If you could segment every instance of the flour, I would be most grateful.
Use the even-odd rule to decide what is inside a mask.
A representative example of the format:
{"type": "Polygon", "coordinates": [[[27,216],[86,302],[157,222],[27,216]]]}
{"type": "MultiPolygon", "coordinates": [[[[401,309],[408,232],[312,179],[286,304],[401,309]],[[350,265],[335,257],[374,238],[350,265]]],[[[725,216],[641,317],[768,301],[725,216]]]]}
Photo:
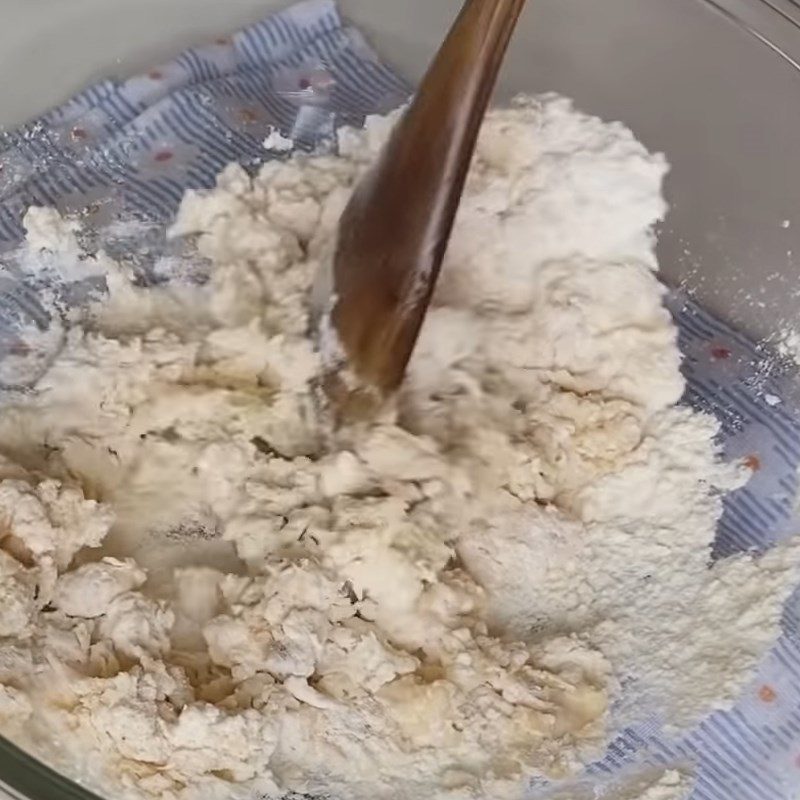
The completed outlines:
{"type": "Polygon", "coordinates": [[[671,769],[656,769],[650,768],[643,773],[614,778],[607,783],[590,782],[584,779],[566,788],[562,788],[546,793],[546,800],[688,800],[696,780],[691,775],[671,769]]]}
{"type": "MultiPolygon", "coordinates": [[[[708,566],[723,495],[744,483],[742,471],[719,460],[715,421],[676,405],[684,389],[674,324],[662,305],[652,227],[667,211],[660,191],[666,162],[646,151],[625,128],[578,113],[564,99],[547,95],[489,115],[434,302],[400,395],[374,422],[331,431],[317,391],[323,358],[309,332],[315,277],[330,261],[338,219],[353,185],[374,159],[392,123],[384,118],[340,135],[341,157],[303,155],[269,163],[252,179],[235,165],[223,173],[214,192],[188,195],[170,235],[190,240],[210,265],[207,283],[141,289],[128,270],[101,251],[83,260],[75,224],[43,209],[28,212],[28,260],[106,278],[109,295],[68,316],[61,353],[30,393],[10,398],[0,418],[2,537],[0,541],[0,724],[5,733],[93,787],[124,796],[178,798],[280,797],[290,792],[345,798],[521,798],[527,777],[569,777],[622,726],[655,714],[677,729],[732,701],[778,633],[782,604],[797,581],[798,543],[788,542],[760,558],[745,554],[708,566]]],[[[622,797],[679,798],[688,785],[670,772],[622,797]]]]}
{"type": "Polygon", "coordinates": [[[694,780],[689,776],[673,770],[667,770],[662,774],[633,781],[629,788],[615,791],[608,795],[608,800],[688,800],[690,792],[694,784],[694,780]]]}
{"type": "Polygon", "coordinates": [[[790,359],[796,364],[800,364],[800,331],[792,328],[787,328],[780,332],[777,344],[778,353],[785,358],[790,359]]]}
{"type": "Polygon", "coordinates": [[[271,128],[267,136],[263,142],[263,147],[267,150],[279,153],[284,153],[289,152],[294,149],[295,145],[293,140],[282,135],[280,131],[276,128],[271,128]]]}
{"type": "MultiPolygon", "coordinates": [[[[686,777],[673,771],[667,773],[656,783],[646,789],[643,793],[632,800],[688,800],[693,782],[686,777]]],[[[619,798],[619,800],[624,800],[624,798],[619,798]]]]}

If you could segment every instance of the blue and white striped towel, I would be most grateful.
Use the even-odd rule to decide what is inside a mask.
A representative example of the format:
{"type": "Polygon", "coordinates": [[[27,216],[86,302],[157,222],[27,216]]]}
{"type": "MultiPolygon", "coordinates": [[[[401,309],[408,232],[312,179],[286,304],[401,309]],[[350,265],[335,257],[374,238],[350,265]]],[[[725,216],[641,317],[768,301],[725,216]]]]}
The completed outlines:
{"type": "MultiPolygon", "coordinates": [[[[0,358],[14,350],[19,323],[48,324],[48,315],[36,300],[39,287],[29,281],[12,250],[22,237],[21,218],[29,205],[52,205],[66,212],[79,212],[102,230],[104,220],[137,219],[151,235],[154,255],[168,246],[159,232],[172,217],[185,190],[212,187],[217,173],[232,160],[253,167],[270,157],[262,142],[273,127],[310,146],[317,146],[342,122],[359,123],[366,114],[389,111],[409,95],[409,86],[379,60],[358,31],[341,19],[333,0],[307,0],[248,28],[185,52],[174,60],[123,82],[104,81],[20,129],[0,135],[0,255],[0,358]]],[[[725,454],[750,466],[755,475],[748,485],[728,497],[715,550],[717,558],[744,550],[763,550],[799,528],[794,504],[800,463],[800,419],[782,400],[788,378],[781,362],[676,293],[669,302],[680,328],[688,387],[685,402],[714,414],[722,421],[725,454]]],[[[596,797],[604,796],[620,775],[645,766],[696,765],[698,777],[692,800],[797,800],[800,795],[800,591],[786,607],[783,636],[736,707],[731,712],[715,714],[681,740],[662,738],[655,722],[625,731],[586,775],[596,797]]],[[[157,280],[138,239],[143,280],[157,280]]],[[[551,788],[531,788],[531,799],[551,796],[551,788]]],[[[124,238],[102,243],[109,248],[125,246],[124,238]]]]}

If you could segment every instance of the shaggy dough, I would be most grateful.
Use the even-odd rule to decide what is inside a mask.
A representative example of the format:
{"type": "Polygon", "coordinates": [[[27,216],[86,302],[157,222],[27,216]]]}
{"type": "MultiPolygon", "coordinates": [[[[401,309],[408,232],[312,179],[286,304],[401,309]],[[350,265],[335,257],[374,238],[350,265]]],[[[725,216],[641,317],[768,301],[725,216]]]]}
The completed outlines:
{"type": "Polygon", "coordinates": [[[666,162],[648,153],[624,127],[577,113],[565,99],[547,95],[488,116],[432,310],[401,393],[377,421],[332,432],[316,388],[322,357],[309,335],[311,284],[331,256],[337,221],[352,186],[374,158],[393,120],[373,119],[365,131],[342,131],[339,157],[298,155],[266,164],[255,179],[230,166],[211,193],[187,195],[171,236],[195,242],[198,254],[182,266],[191,279],[139,289],[131,265],[81,250],[75,224],[48,210],[30,209],[26,258],[74,277],[105,276],[108,296],[65,315],[62,352],[31,392],[9,397],[0,419],[0,510],[0,723],[4,732],[80,779],[112,794],[174,798],[280,797],[291,791],[342,798],[520,798],[527,776],[568,776],[620,726],[657,712],[679,728],[732,699],[777,634],[782,604],[796,581],[797,544],[784,544],[759,559],[747,554],[707,566],[723,494],[744,482],[743,469],[719,461],[713,420],[676,406],[683,390],[675,327],[663,305],[651,228],[666,212],[660,189],[666,162]]]}

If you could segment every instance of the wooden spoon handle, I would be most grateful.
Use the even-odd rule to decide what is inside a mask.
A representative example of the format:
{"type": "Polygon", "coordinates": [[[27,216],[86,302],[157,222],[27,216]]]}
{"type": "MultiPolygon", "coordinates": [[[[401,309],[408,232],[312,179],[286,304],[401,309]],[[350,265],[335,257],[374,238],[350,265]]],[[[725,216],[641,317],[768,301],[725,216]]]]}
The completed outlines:
{"type": "Polygon", "coordinates": [[[399,386],[419,334],[448,243],[480,129],[507,47],[525,0],[468,0],[434,61],[410,107],[393,132],[379,163],[355,192],[343,216],[334,267],[334,279],[338,301],[333,312],[333,322],[357,376],[387,394],[399,386]]]}

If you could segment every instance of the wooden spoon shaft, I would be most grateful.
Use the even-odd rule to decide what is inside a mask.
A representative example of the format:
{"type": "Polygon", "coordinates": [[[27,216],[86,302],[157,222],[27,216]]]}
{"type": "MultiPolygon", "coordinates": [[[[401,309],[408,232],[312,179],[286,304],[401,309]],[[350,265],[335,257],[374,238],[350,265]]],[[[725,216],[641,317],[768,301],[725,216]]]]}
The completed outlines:
{"type": "Polygon", "coordinates": [[[396,127],[377,166],[355,191],[342,219],[339,244],[334,264],[334,278],[338,300],[333,315],[334,323],[354,370],[362,379],[388,393],[399,387],[422,325],[448,243],[480,129],[509,41],[526,0],[468,0],[429,70],[412,104],[396,127]]]}

